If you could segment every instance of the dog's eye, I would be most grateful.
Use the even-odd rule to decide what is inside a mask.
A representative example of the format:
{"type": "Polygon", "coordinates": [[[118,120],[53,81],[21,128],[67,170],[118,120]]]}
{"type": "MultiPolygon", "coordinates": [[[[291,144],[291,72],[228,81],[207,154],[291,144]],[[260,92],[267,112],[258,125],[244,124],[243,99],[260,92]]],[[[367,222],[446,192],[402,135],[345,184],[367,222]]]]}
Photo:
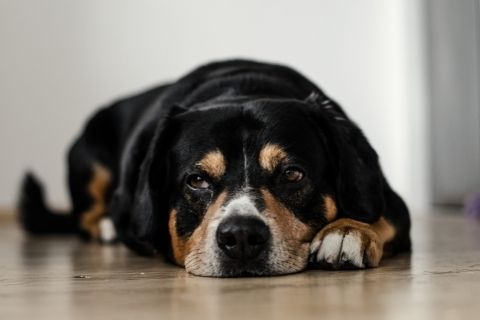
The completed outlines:
{"type": "Polygon", "coordinates": [[[298,182],[302,180],[304,176],[304,174],[300,169],[294,168],[287,168],[283,173],[285,179],[289,182],[298,182]]]}
{"type": "Polygon", "coordinates": [[[211,186],[210,185],[207,180],[202,177],[201,175],[197,174],[193,174],[188,177],[187,178],[187,184],[194,189],[207,189],[211,186]]]}

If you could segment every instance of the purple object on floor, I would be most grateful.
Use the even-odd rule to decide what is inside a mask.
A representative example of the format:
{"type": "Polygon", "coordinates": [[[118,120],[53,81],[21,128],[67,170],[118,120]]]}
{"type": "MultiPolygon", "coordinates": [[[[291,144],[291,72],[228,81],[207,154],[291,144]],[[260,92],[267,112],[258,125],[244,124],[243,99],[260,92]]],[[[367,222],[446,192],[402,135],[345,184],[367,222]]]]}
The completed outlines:
{"type": "Polygon", "coordinates": [[[478,219],[480,219],[480,193],[475,193],[468,197],[465,202],[465,211],[468,217],[478,219]]]}

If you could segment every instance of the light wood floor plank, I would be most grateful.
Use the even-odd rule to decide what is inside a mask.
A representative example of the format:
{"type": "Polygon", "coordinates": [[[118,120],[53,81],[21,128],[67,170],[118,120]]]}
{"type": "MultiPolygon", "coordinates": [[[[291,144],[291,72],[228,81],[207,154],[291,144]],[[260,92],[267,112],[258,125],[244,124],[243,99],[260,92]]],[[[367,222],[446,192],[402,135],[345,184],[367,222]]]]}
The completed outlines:
{"type": "Polygon", "coordinates": [[[277,319],[475,319],[480,311],[480,222],[472,222],[459,215],[433,214],[429,216],[415,218],[413,232],[414,250],[412,255],[405,255],[384,261],[380,268],[363,271],[309,271],[294,275],[267,278],[213,279],[187,275],[183,270],[157,259],[137,257],[121,246],[102,246],[84,243],[73,237],[28,237],[20,231],[13,218],[0,218],[0,319],[86,319],[90,320],[111,319],[277,319]]]}

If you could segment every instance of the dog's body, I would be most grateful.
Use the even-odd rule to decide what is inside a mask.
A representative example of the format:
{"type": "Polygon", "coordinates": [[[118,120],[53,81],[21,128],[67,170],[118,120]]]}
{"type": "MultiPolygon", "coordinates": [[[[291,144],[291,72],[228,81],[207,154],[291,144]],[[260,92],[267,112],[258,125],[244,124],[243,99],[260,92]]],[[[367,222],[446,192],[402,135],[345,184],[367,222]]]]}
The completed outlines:
{"type": "Polygon", "coordinates": [[[282,66],[237,60],[210,64],[197,69],[178,81],[120,101],[99,111],[88,123],[84,131],[69,152],[69,183],[73,209],[70,215],[58,215],[45,207],[41,187],[31,175],[24,182],[20,210],[25,229],[35,233],[62,232],[79,232],[89,238],[108,241],[118,238],[138,253],[150,255],[160,252],[193,274],[212,276],[267,275],[296,272],[305,269],[308,265],[335,268],[360,268],[377,266],[382,256],[410,249],[408,210],[399,196],[391,189],[383,176],[375,153],[361,132],[338,106],[313,84],[295,71],[282,66]]]}

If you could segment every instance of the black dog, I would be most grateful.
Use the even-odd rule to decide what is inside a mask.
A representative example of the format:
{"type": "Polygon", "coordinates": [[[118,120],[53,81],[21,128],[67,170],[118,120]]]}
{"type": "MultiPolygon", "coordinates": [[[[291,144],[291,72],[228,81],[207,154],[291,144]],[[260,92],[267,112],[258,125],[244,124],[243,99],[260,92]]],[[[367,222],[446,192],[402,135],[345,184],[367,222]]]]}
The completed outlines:
{"type": "Polygon", "coordinates": [[[162,253],[192,274],[208,276],[271,275],[296,272],[305,269],[307,265],[337,269],[376,267],[383,256],[410,249],[408,210],[401,198],[391,189],[383,175],[376,154],[360,130],[347,116],[340,107],[311,82],[293,70],[283,66],[237,60],[209,64],[195,70],[178,81],[120,101],[99,111],[90,121],[69,152],[69,184],[73,207],[70,215],[57,214],[46,207],[40,185],[30,174],[25,178],[20,205],[21,218],[26,229],[33,233],[53,233],[78,232],[91,238],[106,241],[119,239],[136,252],[147,255],[162,253]]]}

